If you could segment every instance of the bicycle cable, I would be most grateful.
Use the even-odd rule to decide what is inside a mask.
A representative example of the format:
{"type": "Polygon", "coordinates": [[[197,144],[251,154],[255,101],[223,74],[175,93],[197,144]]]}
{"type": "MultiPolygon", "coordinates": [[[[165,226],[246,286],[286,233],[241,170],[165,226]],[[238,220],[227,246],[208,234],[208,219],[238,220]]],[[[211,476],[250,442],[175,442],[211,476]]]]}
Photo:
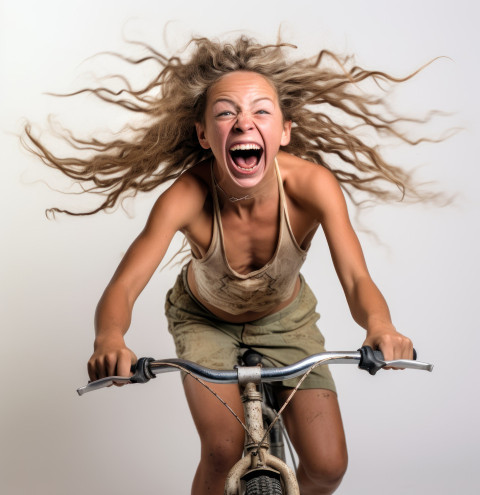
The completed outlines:
{"type": "MultiPolygon", "coordinates": [[[[258,455],[260,449],[271,430],[276,423],[282,420],[280,416],[298,390],[302,383],[313,370],[313,369],[327,361],[334,359],[341,359],[329,357],[319,361],[311,366],[300,379],[298,383],[287,398],[280,409],[276,412],[275,417],[266,430],[264,435],[260,442],[256,443],[256,448],[255,455],[258,455]]],[[[193,378],[198,382],[220,401],[235,418],[245,431],[248,437],[253,441],[247,427],[231,407],[213,390],[207,385],[208,384],[190,371],[182,366],[175,363],[157,363],[160,365],[170,366],[179,369],[193,378]]],[[[292,452],[292,448],[289,441],[287,441],[290,453],[294,463],[292,452]]]]}
{"type": "Polygon", "coordinates": [[[165,366],[174,367],[179,369],[192,377],[204,387],[218,399],[228,410],[236,419],[244,429],[250,439],[253,440],[251,437],[247,427],[229,405],[213,390],[207,385],[207,383],[198,377],[193,373],[180,365],[173,363],[158,363],[159,366],[165,366]]]}
{"type": "Polygon", "coordinates": [[[256,451],[257,455],[261,446],[267,437],[271,430],[275,424],[280,418],[281,414],[298,390],[300,386],[310,373],[313,369],[327,361],[339,358],[325,358],[312,365],[305,373],[301,378],[291,393],[283,404],[281,408],[277,411],[274,420],[270,424],[266,430],[264,435],[260,442],[257,444],[256,451]]]}

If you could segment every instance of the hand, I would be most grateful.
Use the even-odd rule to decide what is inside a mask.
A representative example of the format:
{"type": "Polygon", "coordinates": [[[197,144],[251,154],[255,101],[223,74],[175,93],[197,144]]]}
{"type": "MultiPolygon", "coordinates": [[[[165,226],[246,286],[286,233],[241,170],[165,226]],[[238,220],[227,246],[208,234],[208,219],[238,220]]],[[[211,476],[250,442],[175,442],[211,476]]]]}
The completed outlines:
{"type": "Polygon", "coordinates": [[[123,338],[119,338],[115,339],[111,338],[100,342],[95,341],[94,352],[88,362],[88,372],[91,382],[107,376],[132,376],[131,366],[137,362],[137,357],[125,344],[123,338]]]}
{"type": "MultiPolygon", "coordinates": [[[[410,339],[399,333],[393,328],[384,328],[373,331],[367,331],[367,337],[363,344],[379,350],[383,353],[385,361],[388,361],[400,359],[413,359],[413,345],[410,339]]],[[[404,368],[386,367],[383,369],[402,369],[404,368]]]]}

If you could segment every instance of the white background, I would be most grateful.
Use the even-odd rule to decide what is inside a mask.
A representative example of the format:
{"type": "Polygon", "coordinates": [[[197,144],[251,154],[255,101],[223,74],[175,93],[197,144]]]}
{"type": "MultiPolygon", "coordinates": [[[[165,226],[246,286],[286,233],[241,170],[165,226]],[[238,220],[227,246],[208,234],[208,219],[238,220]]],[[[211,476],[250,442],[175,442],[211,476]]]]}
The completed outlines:
{"type": "MultiPolygon", "coordinates": [[[[372,1],[307,1],[177,2],[109,0],[57,1],[1,0],[0,4],[1,164],[1,307],[0,492],[6,494],[125,494],[147,492],[187,494],[198,457],[199,445],[177,374],[164,375],[148,385],[102,391],[79,398],[74,390],[87,381],[86,362],[91,353],[93,337],[92,319],[96,302],[130,242],[139,233],[157,193],[139,197],[128,205],[131,218],[122,211],[85,218],[60,217],[55,221],[46,220],[44,210],[53,205],[84,208],[91,204],[89,198],[63,195],[52,190],[69,184],[21,149],[18,139],[25,117],[44,130],[50,113],[82,135],[120,127],[124,116],[89,98],[56,99],[42,93],[76,90],[91,81],[90,70],[106,73],[126,67],[106,57],[84,62],[87,57],[106,49],[138,54],[122,37],[141,39],[165,50],[164,32],[172,51],[181,47],[191,35],[220,36],[230,31],[247,32],[264,42],[274,42],[281,22],[283,39],[299,45],[299,54],[312,54],[323,48],[357,54],[358,64],[403,76],[437,55],[445,55],[396,93],[398,109],[418,115],[433,107],[457,113],[429,129],[433,132],[459,125],[465,130],[442,144],[389,150],[392,161],[421,167],[420,178],[436,182],[439,189],[458,195],[454,206],[443,208],[423,206],[380,206],[366,212],[361,220],[381,238],[360,234],[372,276],[388,299],[396,326],[413,339],[422,359],[435,363],[434,372],[383,372],[374,378],[347,365],[334,369],[349,445],[350,467],[338,494],[356,493],[425,494],[478,493],[478,346],[478,261],[479,201],[476,192],[480,178],[477,145],[480,138],[478,112],[478,9],[472,1],[372,1]]],[[[352,350],[362,345],[363,331],[352,322],[321,234],[303,271],[318,297],[321,323],[330,350],[352,350]]],[[[138,301],[127,342],[140,356],[173,357],[174,351],[163,314],[163,300],[179,268],[158,271],[138,301]]]]}

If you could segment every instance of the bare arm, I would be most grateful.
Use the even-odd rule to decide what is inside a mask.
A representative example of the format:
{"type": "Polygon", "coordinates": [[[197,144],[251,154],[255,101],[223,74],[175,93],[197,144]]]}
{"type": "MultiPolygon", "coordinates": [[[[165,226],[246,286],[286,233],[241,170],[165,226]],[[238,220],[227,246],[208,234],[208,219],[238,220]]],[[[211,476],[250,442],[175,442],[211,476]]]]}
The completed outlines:
{"type": "Polygon", "coordinates": [[[359,325],[366,329],[367,335],[364,344],[381,349],[387,360],[394,359],[411,358],[413,349],[411,341],[398,332],[393,325],[387,304],[383,296],[371,278],[367,268],[360,244],[350,222],[344,196],[338,183],[332,174],[327,170],[315,165],[315,168],[307,167],[307,172],[302,179],[304,196],[311,199],[306,200],[306,208],[323,227],[336,271],[344,291],[352,316],[359,325]]]}
{"type": "Polygon", "coordinates": [[[136,360],[134,353],[125,346],[124,337],[130,325],[132,312],[135,301],[148,282],[163,258],[175,233],[180,230],[187,229],[200,213],[202,209],[206,193],[203,187],[191,176],[186,174],[179,179],[167,190],[160,197],[155,204],[144,229],[129,248],[104,292],[98,304],[95,316],[95,335],[94,352],[88,363],[89,376],[92,380],[111,375],[129,376],[130,367],[136,360]]]}

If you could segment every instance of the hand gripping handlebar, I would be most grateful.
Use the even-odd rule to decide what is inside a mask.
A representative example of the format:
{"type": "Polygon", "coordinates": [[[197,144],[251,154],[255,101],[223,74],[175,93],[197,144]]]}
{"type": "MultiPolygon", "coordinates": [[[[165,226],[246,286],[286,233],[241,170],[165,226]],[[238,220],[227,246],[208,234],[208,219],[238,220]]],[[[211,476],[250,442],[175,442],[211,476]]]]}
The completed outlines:
{"type": "MultiPolygon", "coordinates": [[[[414,368],[414,366],[407,366],[412,361],[408,360],[399,360],[386,362],[382,353],[380,350],[374,350],[369,346],[363,346],[358,350],[361,356],[359,364],[359,368],[368,371],[371,375],[375,375],[377,371],[386,366],[392,366],[401,368],[406,367],[414,368]],[[405,366],[402,366],[402,362],[405,366]]],[[[416,361],[417,357],[416,349],[413,349],[413,360],[416,361]]],[[[431,368],[427,369],[428,371],[432,371],[433,367],[431,364],[431,368]]],[[[415,368],[418,369],[424,369],[422,368],[415,368]]]]}
{"type": "MultiPolygon", "coordinates": [[[[289,366],[281,367],[261,368],[261,380],[265,382],[278,381],[299,376],[305,373],[309,368],[318,364],[337,363],[343,363],[358,364],[359,368],[366,370],[372,375],[376,374],[378,370],[386,366],[432,371],[434,365],[413,360],[403,360],[385,361],[382,353],[367,346],[365,346],[355,352],[327,352],[313,355],[289,366]]],[[[115,384],[138,383],[145,383],[156,376],[156,374],[184,369],[207,381],[215,383],[238,383],[238,370],[217,370],[209,369],[187,360],[179,359],[156,360],[143,357],[132,367],[133,376],[129,377],[111,376],[94,381],[83,387],[76,389],[79,395],[115,384]]],[[[416,360],[416,354],[414,350],[414,357],[416,360]]]]}

